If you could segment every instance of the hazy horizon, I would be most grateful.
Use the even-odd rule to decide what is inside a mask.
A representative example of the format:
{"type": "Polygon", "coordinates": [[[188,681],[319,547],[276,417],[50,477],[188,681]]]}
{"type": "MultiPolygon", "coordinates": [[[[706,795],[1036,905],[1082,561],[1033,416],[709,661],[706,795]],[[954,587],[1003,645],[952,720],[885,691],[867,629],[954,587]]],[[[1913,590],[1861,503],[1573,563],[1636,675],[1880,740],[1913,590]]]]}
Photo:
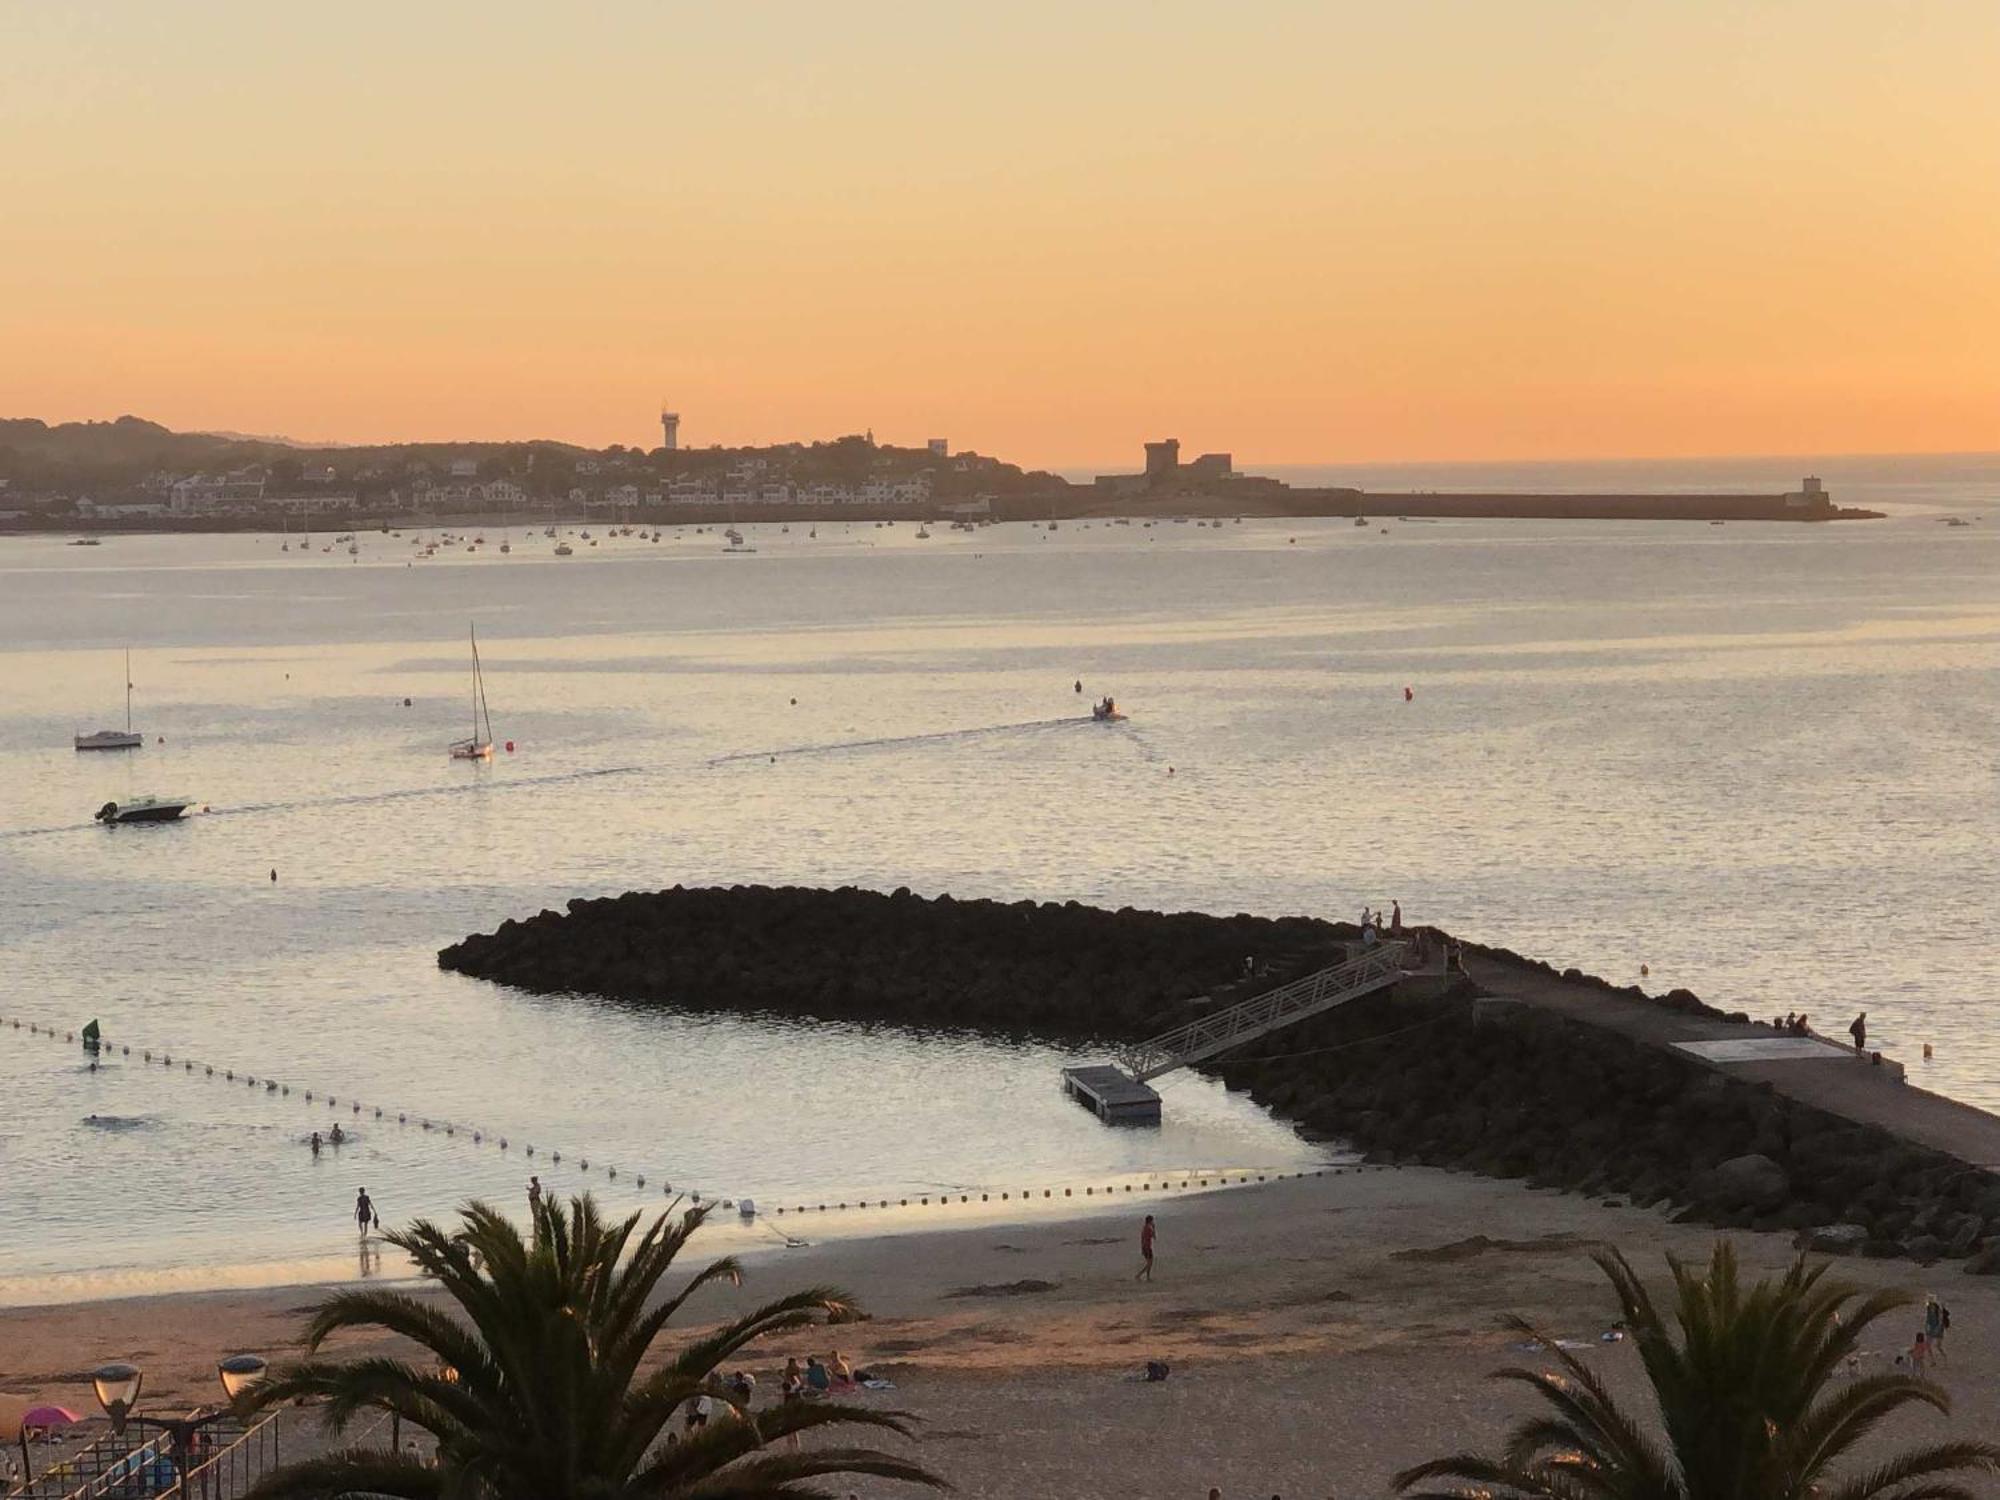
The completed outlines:
{"type": "Polygon", "coordinates": [[[1551,0],[1501,7],[1270,3],[1228,11],[1178,3],[977,11],[787,5],[729,14],[616,1],[576,13],[366,5],[307,14],[208,0],[163,10],[93,3],[16,11],[0,69],[0,116],[37,145],[10,164],[10,233],[0,249],[0,406],[66,419],[137,408],[176,428],[341,434],[376,442],[551,430],[588,445],[648,443],[661,398],[681,410],[685,443],[740,445],[869,427],[1067,468],[1115,462],[1161,432],[1273,465],[1990,449],[2000,402],[2000,109],[1988,85],[2000,11],[1976,4],[1735,6],[1712,0],[1636,12],[1551,0]]]}

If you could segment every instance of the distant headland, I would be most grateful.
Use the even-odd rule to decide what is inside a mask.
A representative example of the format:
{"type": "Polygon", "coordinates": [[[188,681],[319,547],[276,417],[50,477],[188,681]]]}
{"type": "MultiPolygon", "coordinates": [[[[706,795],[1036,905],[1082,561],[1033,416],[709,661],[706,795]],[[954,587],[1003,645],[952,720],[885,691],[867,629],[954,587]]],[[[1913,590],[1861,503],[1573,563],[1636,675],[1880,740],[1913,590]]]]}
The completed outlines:
{"type": "Polygon", "coordinates": [[[1876,512],[1837,506],[1816,477],[1787,493],[1403,493],[1302,486],[1239,472],[1228,453],[1205,453],[1183,463],[1176,438],[1146,443],[1144,470],[1081,483],[929,439],[921,448],[878,443],[872,433],[751,448],[682,447],[677,413],[662,413],[662,446],[590,449],[553,441],[411,443],[369,446],[302,445],[278,438],[178,432],[136,417],[53,425],[34,419],[0,419],[0,531],[265,530],[295,523],[352,526],[487,517],[595,514],[655,523],[845,518],[987,521],[1183,516],[1504,518],[1810,522],[1878,518],[1876,512]]]}

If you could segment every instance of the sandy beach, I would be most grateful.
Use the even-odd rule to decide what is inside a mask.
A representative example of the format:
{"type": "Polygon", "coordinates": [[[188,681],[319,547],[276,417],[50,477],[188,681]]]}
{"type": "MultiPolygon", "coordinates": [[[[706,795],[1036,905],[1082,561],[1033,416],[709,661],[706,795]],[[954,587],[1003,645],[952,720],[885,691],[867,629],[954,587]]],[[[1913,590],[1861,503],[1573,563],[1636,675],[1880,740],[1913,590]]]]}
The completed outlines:
{"type": "MultiPolygon", "coordinates": [[[[1648,1275],[1664,1275],[1661,1252],[1705,1256],[1712,1232],[1639,1211],[1503,1182],[1420,1169],[1374,1169],[1202,1194],[1094,1213],[870,1238],[834,1238],[750,1255],[743,1289],[704,1304],[708,1319],[806,1283],[832,1283],[855,1294],[871,1320],[760,1350],[752,1365],[767,1396],[785,1357],[833,1347],[896,1382],[896,1391],[857,1398],[910,1411],[921,1421],[917,1452],[965,1496],[1200,1498],[1215,1484],[1229,1497],[1381,1495],[1398,1467],[1459,1448],[1489,1446],[1523,1403],[1520,1393],[1482,1378],[1490,1369],[1534,1355],[1512,1348],[1498,1317],[1517,1311],[1555,1337],[1581,1340],[1620,1390],[1635,1390],[1631,1346],[1596,1343],[1615,1311],[1588,1249],[1599,1241],[1620,1245],[1648,1275]],[[1150,1206],[1160,1220],[1156,1280],[1136,1283],[1138,1218],[1150,1206]],[[1171,1378],[1152,1385],[1133,1378],[1148,1358],[1169,1362],[1171,1378]]],[[[148,1400],[162,1408],[209,1399],[216,1357],[243,1348],[285,1358],[315,1291],[288,1289],[130,1299],[0,1311],[0,1387],[94,1410],[83,1372],[104,1359],[128,1358],[148,1369],[148,1400]]],[[[1938,1372],[1957,1403],[1951,1419],[1908,1416],[1881,1437],[1884,1445],[1991,1431],[2000,1366],[1984,1333],[2000,1320],[2000,1287],[1947,1266],[1853,1260],[1835,1273],[1860,1284],[1940,1292],[1955,1313],[1950,1362],[1938,1372]]],[[[1879,1325],[1864,1367],[1885,1367],[1918,1326],[1914,1310],[1879,1325]]],[[[1748,1266],[1777,1269],[1793,1254],[1781,1236],[1735,1235],[1748,1266]]],[[[892,1487],[857,1485],[857,1495],[888,1495],[892,1487]]]]}

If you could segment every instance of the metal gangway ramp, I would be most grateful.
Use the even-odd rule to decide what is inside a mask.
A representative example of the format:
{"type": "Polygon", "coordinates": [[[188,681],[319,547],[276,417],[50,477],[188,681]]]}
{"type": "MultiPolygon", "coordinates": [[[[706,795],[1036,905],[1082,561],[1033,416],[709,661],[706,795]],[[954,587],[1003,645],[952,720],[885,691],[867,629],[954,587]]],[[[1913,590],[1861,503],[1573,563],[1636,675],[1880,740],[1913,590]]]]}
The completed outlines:
{"type": "Polygon", "coordinates": [[[1324,969],[1147,1040],[1119,1056],[1119,1062],[1134,1080],[1142,1083],[1388,987],[1404,977],[1403,961],[1408,945],[1401,940],[1379,942],[1360,956],[1324,969]]]}

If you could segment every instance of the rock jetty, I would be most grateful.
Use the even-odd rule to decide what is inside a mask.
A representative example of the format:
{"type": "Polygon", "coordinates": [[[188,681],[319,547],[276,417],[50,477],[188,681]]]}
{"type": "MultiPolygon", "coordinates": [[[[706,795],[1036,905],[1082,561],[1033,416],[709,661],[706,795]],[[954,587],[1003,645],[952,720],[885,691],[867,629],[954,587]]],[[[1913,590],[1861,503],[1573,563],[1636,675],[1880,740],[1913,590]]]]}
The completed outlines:
{"type": "MultiPolygon", "coordinates": [[[[2000,1271],[2000,1179],[1966,1162],[1813,1106],[1579,1017],[1489,1000],[1463,976],[1443,995],[1381,994],[1252,1043],[1208,1068],[1310,1134],[1349,1141],[1378,1161],[1432,1165],[1673,1210],[1678,1217],[1726,1228],[1794,1232],[1801,1245],[1827,1252],[1963,1260],[1971,1271],[2000,1271]]],[[[440,967],[538,992],[591,994],[691,1010],[757,1010],[810,1017],[1115,1042],[1134,1041],[1342,958],[1358,935],[1353,925],[1300,917],[1282,919],[920,897],[909,891],[745,887],[683,888],[572,902],[443,949],[440,967]]],[[[1735,1021],[1683,989],[1654,997],[1567,971],[1561,977],[1603,990],[1607,1007],[1637,998],[1685,1015],[1735,1021]]],[[[1504,950],[1467,947],[1490,960],[1556,973],[1504,950]]]]}

